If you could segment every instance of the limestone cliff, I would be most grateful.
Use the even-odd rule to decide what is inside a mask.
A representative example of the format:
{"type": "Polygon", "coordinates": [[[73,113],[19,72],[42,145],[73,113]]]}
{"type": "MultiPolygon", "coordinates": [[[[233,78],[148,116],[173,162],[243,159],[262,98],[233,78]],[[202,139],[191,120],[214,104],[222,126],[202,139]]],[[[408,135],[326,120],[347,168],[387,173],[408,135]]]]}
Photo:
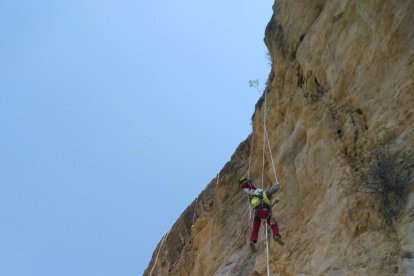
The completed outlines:
{"type": "MultiPolygon", "coordinates": [[[[273,7],[274,13],[265,31],[265,41],[272,59],[272,68],[265,91],[268,111],[266,122],[277,175],[283,187],[277,194],[281,202],[273,207],[273,213],[280,226],[286,244],[282,247],[270,240],[270,275],[414,275],[414,191],[413,178],[403,197],[403,204],[391,225],[385,224],[378,194],[359,192],[364,154],[380,137],[385,128],[394,154],[414,149],[414,0],[278,0],[273,7]]],[[[188,207],[156,249],[144,275],[236,275],[266,275],[266,253],[263,226],[259,238],[259,251],[253,254],[248,247],[250,228],[248,203],[245,195],[238,188],[238,178],[248,171],[250,147],[253,142],[251,174],[254,180],[260,181],[262,168],[264,102],[262,97],[257,104],[253,119],[253,132],[236,150],[231,159],[194,202],[188,207]]],[[[265,187],[269,187],[274,180],[270,156],[267,152],[265,163],[265,187]]]]}

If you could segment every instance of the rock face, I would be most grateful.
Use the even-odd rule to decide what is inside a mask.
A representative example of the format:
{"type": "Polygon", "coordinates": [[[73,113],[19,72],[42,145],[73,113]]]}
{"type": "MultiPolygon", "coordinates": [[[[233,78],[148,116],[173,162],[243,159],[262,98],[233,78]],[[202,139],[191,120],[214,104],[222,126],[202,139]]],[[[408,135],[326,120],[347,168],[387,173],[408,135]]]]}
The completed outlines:
{"type": "Polygon", "coordinates": [[[251,228],[247,196],[238,189],[238,178],[248,172],[250,151],[252,147],[250,175],[260,187],[262,172],[263,148],[265,144],[264,185],[268,189],[275,180],[271,156],[274,161],[277,176],[283,187],[277,194],[281,202],[273,207],[273,213],[280,226],[285,245],[281,247],[270,239],[269,258],[269,275],[414,275],[414,185],[411,177],[398,213],[389,225],[385,223],[380,194],[361,192],[360,186],[366,152],[386,135],[393,155],[412,150],[414,145],[414,2],[410,0],[278,0],[273,7],[274,13],[266,29],[265,41],[272,59],[272,68],[264,94],[257,104],[253,119],[253,132],[236,150],[231,159],[194,202],[188,207],[156,249],[144,275],[266,275],[266,246],[263,225],[259,235],[259,249],[257,253],[249,252],[248,241],[251,228]],[[264,112],[265,105],[267,109],[266,123],[271,151],[270,156],[263,129],[264,112]]]}

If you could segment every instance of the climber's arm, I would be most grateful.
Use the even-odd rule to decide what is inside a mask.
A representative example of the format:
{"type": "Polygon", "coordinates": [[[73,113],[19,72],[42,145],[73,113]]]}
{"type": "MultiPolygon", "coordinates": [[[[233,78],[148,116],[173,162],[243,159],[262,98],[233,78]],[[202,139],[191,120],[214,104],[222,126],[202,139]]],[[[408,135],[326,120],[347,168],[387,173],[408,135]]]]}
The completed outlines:
{"type": "Polygon", "coordinates": [[[278,182],[277,182],[266,192],[269,197],[273,195],[275,193],[281,188],[281,184],[278,182]]]}
{"type": "Polygon", "coordinates": [[[252,195],[253,195],[253,194],[256,189],[256,188],[252,183],[246,182],[240,185],[240,189],[247,193],[247,194],[252,195]]]}

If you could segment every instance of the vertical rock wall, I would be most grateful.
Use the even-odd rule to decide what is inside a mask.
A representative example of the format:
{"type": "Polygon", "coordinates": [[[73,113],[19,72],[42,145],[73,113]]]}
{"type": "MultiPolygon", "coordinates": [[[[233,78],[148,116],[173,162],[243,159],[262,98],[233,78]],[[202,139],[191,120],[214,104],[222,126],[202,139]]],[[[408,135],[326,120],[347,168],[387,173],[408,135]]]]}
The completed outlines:
{"type": "MultiPolygon", "coordinates": [[[[365,151],[385,133],[391,142],[393,154],[414,149],[414,1],[370,0],[365,1],[353,0],[278,0],[274,7],[274,13],[266,29],[265,41],[272,59],[272,67],[265,92],[268,112],[266,123],[277,175],[283,187],[278,194],[281,202],[273,207],[273,212],[281,228],[281,232],[286,244],[282,247],[270,241],[270,275],[414,275],[414,195],[412,182],[404,197],[404,206],[391,226],[384,225],[384,217],[379,206],[380,198],[377,194],[355,192],[361,183],[359,165],[365,151]]],[[[236,275],[266,275],[266,254],[263,230],[260,232],[258,253],[250,252],[247,245],[250,228],[248,203],[245,195],[239,191],[237,179],[247,172],[250,150],[253,146],[251,175],[258,183],[261,179],[262,165],[264,96],[257,103],[253,121],[253,132],[237,149],[228,163],[177,221],[163,242],[158,245],[144,275],[236,275]]],[[[266,152],[264,176],[265,186],[269,188],[274,179],[270,155],[266,152]]]]}

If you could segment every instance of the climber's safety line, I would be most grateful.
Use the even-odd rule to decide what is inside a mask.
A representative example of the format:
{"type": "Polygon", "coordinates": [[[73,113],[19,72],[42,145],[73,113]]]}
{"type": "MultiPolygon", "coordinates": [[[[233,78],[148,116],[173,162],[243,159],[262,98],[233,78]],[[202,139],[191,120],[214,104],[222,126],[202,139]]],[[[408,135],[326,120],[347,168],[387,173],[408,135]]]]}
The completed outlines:
{"type": "MultiPolygon", "coordinates": [[[[254,141],[254,132],[253,130],[251,141],[250,151],[249,156],[249,163],[248,167],[247,178],[250,179],[250,173],[252,158],[253,147],[254,141]]],[[[250,203],[250,199],[248,194],[247,196],[249,200],[247,200],[248,207],[249,211],[249,224],[252,220],[252,207],[250,203]]]]}
{"type": "MultiPolygon", "coordinates": [[[[267,93],[266,89],[263,94],[264,94],[263,115],[263,142],[262,149],[263,153],[262,156],[262,166],[261,183],[261,187],[263,191],[264,189],[265,163],[266,142],[267,143],[267,147],[269,151],[272,165],[273,174],[275,178],[275,182],[278,183],[278,180],[276,172],[275,165],[272,153],[272,150],[267,129],[266,121],[267,121],[267,93]]],[[[267,224],[265,228],[266,238],[266,256],[267,262],[266,260],[267,267],[266,265],[267,276],[270,276],[269,253],[269,248],[268,229],[267,224]]],[[[250,176],[250,172],[252,160],[252,156],[254,140],[253,141],[254,135],[253,131],[249,158],[248,174],[248,179],[250,176]]],[[[256,85],[252,84],[251,83],[251,87],[254,87],[260,93],[257,82],[256,85]]],[[[252,218],[252,210],[250,205],[250,213],[249,217],[252,218]]]]}
{"type": "Polygon", "coordinates": [[[150,273],[150,276],[152,276],[153,271],[157,262],[158,257],[160,253],[163,243],[166,239],[169,233],[167,230],[166,235],[165,233],[162,239],[157,253],[156,258],[154,262],[153,266],[150,273]]]}
{"type": "Polygon", "coordinates": [[[267,135],[265,135],[267,142],[267,144],[268,146],[271,159],[273,172],[275,179],[276,182],[278,182],[277,174],[276,173],[275,166],[272,154],[272,152],[270,144],[268,134],[266,126],[264,129],[265,129],[265,134],[267,135]]]}
{"type": "Polygon", "coordinates": [[[251,166],[252,154],[253,150],[254,138],[254,132],[253,132],[251,141],[251,145],[250,149],[249,158],[248,171],[247,176],[250,180],[250,172],[251,166]]]}
{"type": "MultiPolygon", "coordinates": [[[[263,148],[262,161],[262,172],[261,181],[262,191],[264,188],[264,177],[265,157],[265,150],[266,146],[265,143],[266,139],[265,138],[267,133],[266,126],[267,106],[267,94],[265,89],[264,94],[264,98],[263,119],[263,145],[262,150],[263,148]]],[[[268,231],[268,226],[264,227],[266,235],[265,234],[266,242],[266,255],[267,263],[266,261],[267,267],[266,266],[267,271],[267,276],[270,276],[269,261],[269,252],[268,231]]],[[[270,150],[270,155],[272,155],[271,151],[270,150]]]]}

